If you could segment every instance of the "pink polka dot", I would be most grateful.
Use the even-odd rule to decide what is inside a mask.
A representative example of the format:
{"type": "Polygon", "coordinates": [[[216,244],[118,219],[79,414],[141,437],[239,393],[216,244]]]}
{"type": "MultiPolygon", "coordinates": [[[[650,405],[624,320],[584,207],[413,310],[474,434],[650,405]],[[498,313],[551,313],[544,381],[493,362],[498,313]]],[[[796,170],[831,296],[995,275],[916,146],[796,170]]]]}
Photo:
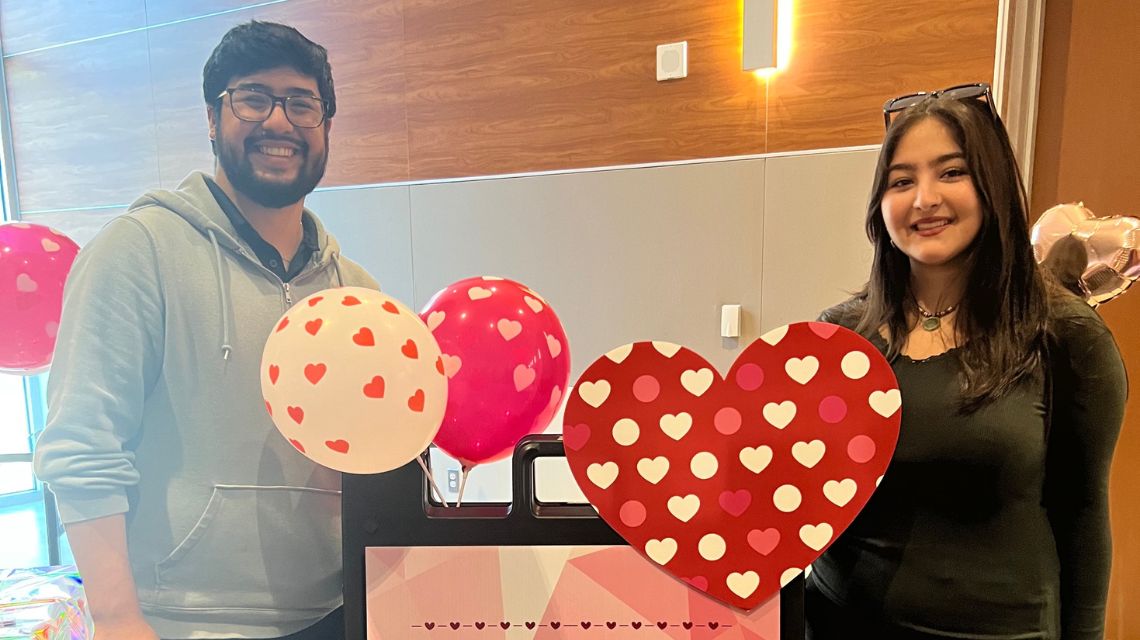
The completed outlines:
{"type": "Polygon", "coordinates": [[[764,373],[761,367],[753,363],[749,363],[742,366],[737,370],[736,381],[739,387],[746,391],[752,391],[758,388],[762,385],[764,378],[764,373]]]}
{"type": "Polygon", "coordinates": [[[873,440],[869,437],[865,435],[858,435],[851,439],[848,445],[847,450],[849,457],[854,461],[858,463],[864,463],[870,460],[874,457],[876,450],[876,446],[873,440]]]}
{"type": "Polygon", "coordinates": [[[714,425],[717,431],[724,435],[731,435],[737,432],[740,428],[742,424],[742,417],[738,410],[732,407],[723,407],[714,415],[714,425]]]}
{"type": "Polygon", "coordinates": [[[833,425],[841,421],[847,416],[847,407],[845,402],[839,396],[826,396],[820,403],[818,408],[820,417],[823,421],[833,425]]]}
{"type": "Polygon", "coordinates": [[[656,378],[650,375],[643,375],[636,379],[633,385],[633,393],[636,399],[642,402],[647,403],[654,401],[658,396],[660,392],[660,385],[656,378]]]}
{"type": "Polygon", "coordinates": [[[641,502],[634,500],[630,500],[623,504],[619,512],[619,516],[623,524],[630,527],[637,527],[644,523],[647,516],[647,512],[645,507],[641,502]]]}

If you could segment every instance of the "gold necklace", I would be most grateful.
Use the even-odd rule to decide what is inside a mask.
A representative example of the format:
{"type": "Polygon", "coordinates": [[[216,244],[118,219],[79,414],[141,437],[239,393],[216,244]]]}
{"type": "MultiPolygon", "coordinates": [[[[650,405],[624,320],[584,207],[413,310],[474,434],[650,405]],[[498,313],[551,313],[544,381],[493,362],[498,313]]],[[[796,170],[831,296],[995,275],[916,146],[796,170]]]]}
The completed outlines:
{"type": "Polygon", "coordinates": [[[923,318],[921,325],[923,329],[929,332],[933,332],[939,330],[942,317],[946,316],[955,310],[957,305],[952,305],[943,310],[935,312],[931,312],[924,309],[916,300],[915,304],[920,314],[923,318]]]}

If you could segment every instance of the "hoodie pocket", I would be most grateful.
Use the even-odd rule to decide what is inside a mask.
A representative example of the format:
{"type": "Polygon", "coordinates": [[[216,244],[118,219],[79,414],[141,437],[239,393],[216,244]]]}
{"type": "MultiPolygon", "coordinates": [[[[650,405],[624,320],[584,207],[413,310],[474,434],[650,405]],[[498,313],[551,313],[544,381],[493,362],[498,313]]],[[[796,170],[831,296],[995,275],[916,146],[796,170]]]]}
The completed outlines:
{"type": "Polygon", "coordinates": [[[339,605],[342,596],[340,494],[334,490],[280,486],[216,485],[202,515],[188,535],[156,567],[157,605],[178,608],[295,610],[328,610],[339,605]]]}

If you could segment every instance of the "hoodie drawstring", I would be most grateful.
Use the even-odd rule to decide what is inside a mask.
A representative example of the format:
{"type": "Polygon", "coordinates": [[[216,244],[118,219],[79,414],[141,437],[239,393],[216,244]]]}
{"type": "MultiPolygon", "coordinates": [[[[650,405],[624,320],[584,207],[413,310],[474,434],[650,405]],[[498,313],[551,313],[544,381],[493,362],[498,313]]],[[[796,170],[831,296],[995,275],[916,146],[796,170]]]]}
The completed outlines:
{"type": "Polygon", "coordinates": [[[332,262],[337,279],[338,285],[340,287],[344,287],[344,281],[341,272],[339,262],[339,253],[334,251],[331,255],[332,262]]]}
{"type": "Polygon", "coordinates": [[[213,248],[215,260],[217,286],[222,318],[222,343],[221,347],[223,360],[228,360],[233,348],[230,343],[229,308],[230,304],[222,274],[222,261],[220,248],[215,234],[212,229],[207,229],[207,233],[210,239],[213,248]]]}

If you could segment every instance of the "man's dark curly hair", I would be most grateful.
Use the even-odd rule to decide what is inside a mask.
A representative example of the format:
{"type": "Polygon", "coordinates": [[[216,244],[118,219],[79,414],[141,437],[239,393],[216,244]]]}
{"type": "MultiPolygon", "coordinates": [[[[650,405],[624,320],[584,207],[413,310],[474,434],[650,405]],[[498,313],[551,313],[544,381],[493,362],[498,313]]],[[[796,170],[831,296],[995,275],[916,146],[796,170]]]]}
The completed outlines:
{"type": "Polygon", "coordinates": [[[256,20],[235,26],[225,34],[208,59],[203,70],[203,95],[207,105],[213,105],[233,78],[280,67],[289,67],[316,80],[321,98],[327,101],[326,119],[331,119],[336,112],[336,101],[331,68],[325,48],[311,41],[294,28],[286,25],[256,20]]]}

